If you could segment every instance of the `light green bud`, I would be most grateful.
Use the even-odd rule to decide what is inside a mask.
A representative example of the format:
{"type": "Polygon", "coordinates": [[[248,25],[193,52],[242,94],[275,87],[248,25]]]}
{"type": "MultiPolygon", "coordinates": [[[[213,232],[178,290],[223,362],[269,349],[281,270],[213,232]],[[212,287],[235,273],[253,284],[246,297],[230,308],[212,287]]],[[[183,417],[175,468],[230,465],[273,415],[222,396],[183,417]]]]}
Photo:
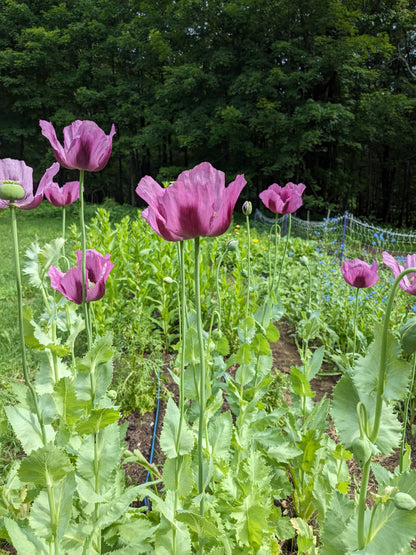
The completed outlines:
{"type": "Polygon", "coordinates": [[[397,492],[393,498],[396,508],[409,511],[413,510],[416,506],[416,502],[414,498],[410,495],[406,493],[402,492],[397,492]]]}

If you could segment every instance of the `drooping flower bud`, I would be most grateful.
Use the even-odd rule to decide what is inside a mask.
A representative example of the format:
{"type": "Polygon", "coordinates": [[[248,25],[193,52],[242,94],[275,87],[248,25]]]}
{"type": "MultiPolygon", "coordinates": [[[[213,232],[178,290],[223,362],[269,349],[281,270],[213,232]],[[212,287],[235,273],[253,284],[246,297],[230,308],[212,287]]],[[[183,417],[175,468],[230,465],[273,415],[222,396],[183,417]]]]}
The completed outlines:
{"type": "Polygon", "coordinates": [[[252,203],[249,201],[245,201],[242,207],[242,211],[245,216],[250,216],[252,212],[252,203]]]}
{"type": "Polygon", "coordinates": [[[26,193],[24,188],[20,185],[18,181],[5,180],[0,182],[0,199],[9,201],[22,200],[25,196],[26,193]]]}
{"type": "Polygon", "coordinates": [[[174,280],[169,276],[165,276],[163,279],[164,282],[170,284],[174,283],[174,280]]]}
{"type": "Polygon", "coordinates": [[[299,261],[303,266],[307,267],[309,266],[309,262],[307,257],[303,255],[303,256],[300,257],[299,261]]]}
{"type": "Polygon", "coordinates": [[[235,252],[237,250],[238,246],[238,241],[234,239],[232,239],[227,242],[226,249],[227,250],[231,252],[235,252]]]}
{"type": "Polygon", "coordinates": [[[402,346],[404,350],[407,354],[411,354],[416,352],[416,318],[413,318],[408,321],[401,327],[400,332],[402,346]]]}

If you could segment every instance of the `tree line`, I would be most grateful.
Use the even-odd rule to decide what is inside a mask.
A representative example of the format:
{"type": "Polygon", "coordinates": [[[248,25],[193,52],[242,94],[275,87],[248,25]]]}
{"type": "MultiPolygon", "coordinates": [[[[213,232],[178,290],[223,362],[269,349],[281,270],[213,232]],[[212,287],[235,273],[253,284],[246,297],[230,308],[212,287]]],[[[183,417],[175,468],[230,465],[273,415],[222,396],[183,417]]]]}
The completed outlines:
{"type": "MultiPolygon", "coordinates": [[[[24,159],[38,178],[53,159],[38,124],[39,118],[53,122],[62,140],[62,128],[76,119],[93,119],[108,133],[113,122],[116,126],[113,153],[106,171],[89,177],[86,194],[94,202],[109,196],[122,203],[139,204],[134,189],[142,176],[148,174],[160,181],[175,179],[179,172],[206,160],[226,172],[227,182],[243,172],[248,181],[244,196],[256,201],[258,193],[272,183],[302,182],[307,185],[304,208],[316,217],[348,209],[355,214],[395,225],[412,226],[416,217],[416,131],[415,120],[416,86],[416,1],[395,0],[0,0],[0,156],[24,159]]],[[[59,178],[62,183],[75,177],[62,169],[59,178]]]]}

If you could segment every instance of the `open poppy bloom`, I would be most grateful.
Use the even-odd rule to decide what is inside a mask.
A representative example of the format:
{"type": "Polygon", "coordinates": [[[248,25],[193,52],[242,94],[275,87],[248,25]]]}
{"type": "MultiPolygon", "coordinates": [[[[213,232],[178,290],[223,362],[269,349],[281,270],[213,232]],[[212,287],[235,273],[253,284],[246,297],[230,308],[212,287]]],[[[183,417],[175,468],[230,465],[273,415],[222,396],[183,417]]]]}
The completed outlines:
{"type": "Polygon", "coordinates": [[[275,214],[290,214],[296,211],[303,204],[302,195],[306,187],[303,183],[297,184],[290,182],[283,187],[282,187],[275,183],[271,185],[259,195],[259,197],[268,209],[275,214]]]}
{"type": "Polygon", "coordinates": [[[102,170],[106,165],[112,152],[112,138],[115,133],[114,123],[108,136],[95,122],[86,120],[82,121],[78,120],[74,122],[69,126],[65,127],[63,131],[64,139],[64,146],[58,141],[54,127],[50,122],[41,119],[39,123],[42,130],[42,134],[50,141],[56,159],[64,168],[83,170],[92,172],[102,170]]]}
{"type": "Polygon", "coordinates": [[[49,202],[56,207],[62,207],[70,205],[79,199],[79,181],[74,181],[72,182],[68,182],[60,188],[56,182],[51,182],[44,188],[43,193],[49,202]]]}
{"type": "MultiPolygon", "coordinates": [[[[101,299],[105,293],[105,284],[110,272],[114,265],[110,260],[110,254],[103,255],[94,249],[86,249],[86,292],[85,299],[87,303],[101,299]]],[[[77,260],[77,266],[70,268],[65,274],[51,264],[48,273],[51,280],[51,286],[62,293],[68,299],[77,304],[82,304],[82,251],[78,250],[76,254],[77,260]]]]}
{"type": "Polygon", "coordinates": [[[33,169],[26,165],[24,161],[7,158],[0,160],[0,209],[4,209],[8,207],[9,203],[11,202],[20,209],[25,210],[36,208],[40,204],[43,199],[43,190],[48,184],[52,183],[53,178],[59,170],[59,164],[55,163],[47,169],[40,182],[36,194],[33,196],[33,169]],[[2,194],[2,187],[7,194],[2,194]]]}
{"type": "MultiPolygon", "coordinates": [[[[407,255],[405,264],[403,266],[397,262],[397,260],[391,255],[385,251],[382,253],[383,261],[388,267],[392,269],[394,278],[397,278],[402,271],[408,268],[416,267],[416,254],[407,255]]],[[[416,295],[416,273],[411,273],[403,277],[399,284],[402,290],[412,295],[416,295]]]]}
{"type": "Polygon", "coordinates": [[[141,214],[149,225],[164,239],[170,241],[179,241],[204,236],[221,236],[230,226],[234,207],[239,195],[246,184],[246,180],[242,174],[238,175],[235,180],[225,187],[225,176],[223,172],[215,169],[209,162],[203,162],[192,169],[182,172],[171,186],[163,188],[150,176],[142,177],[136,189],[136,193],[150,205],[141,214]]]}
{"type": "Polygon", "coordinates": [[[377,262],[374,262],[371,266],[365,262],[357,258],[349,261],[345,260],[341,267],[341,272],[344,279],[351,286],[358,288],[365,288],[372,287],[379,279],[377,262]]]}

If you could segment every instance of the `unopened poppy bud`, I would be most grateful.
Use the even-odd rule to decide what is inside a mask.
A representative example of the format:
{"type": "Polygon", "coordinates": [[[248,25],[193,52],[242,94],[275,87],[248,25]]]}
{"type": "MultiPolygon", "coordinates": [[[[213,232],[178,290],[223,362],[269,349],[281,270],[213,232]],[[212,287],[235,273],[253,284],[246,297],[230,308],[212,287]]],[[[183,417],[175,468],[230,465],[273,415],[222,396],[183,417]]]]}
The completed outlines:
{"type": "Polygon", "coordinates": [[[170,284],[174,283],[174,280],[169,276],[165,276],[163,279],[164,282],[170,284]]]}
{"type": "Polygon", "coordinates": [[[245,216],[250,216],[252,212],[252,203],[249,201],[245,201],[242,208],[242,211],[245,216]]]}
{"type": "Polygon", "coordinates": [[[108,390],[107,394],[110,399],[115,400],[117,397],[117,393],[116,391],[111,389],[112,390],[108,390]]]}
{"type": "Polygon", "coordinates": [[[309,266],[309,262],[307,257],[305,256],[301,256],[299,260],[299,261],[303,266],[307,267],[309,266]]]}
{"type": "Polygon", "coordinates": [[[0,198],[4,200],[14,201],[23,199],[26,193],[24,188],[16,181],[7,180],[0,182],[0,198]]]}
{"type": "Polygon", "coordinates": [[[399,509],[411,511],[412,510],[416,507],[416,502],[412,496],[404,492],[397,492],[393,499],[395,506],[399,509]]]}
{"type": "Polygon", "coordinates": [[[232,239],[227,243],[226,248],[226,250],[233,252],[234,252],[237,250],[238,246],[238,241],[234,239],[232,239]]]}
{"type": "Polygon", "coordinates": [[[412,318],[401,327],[400,332],[402,346],[404,350],[407,354],[411,354],[416,352],[416,318],[412,318]]]}

